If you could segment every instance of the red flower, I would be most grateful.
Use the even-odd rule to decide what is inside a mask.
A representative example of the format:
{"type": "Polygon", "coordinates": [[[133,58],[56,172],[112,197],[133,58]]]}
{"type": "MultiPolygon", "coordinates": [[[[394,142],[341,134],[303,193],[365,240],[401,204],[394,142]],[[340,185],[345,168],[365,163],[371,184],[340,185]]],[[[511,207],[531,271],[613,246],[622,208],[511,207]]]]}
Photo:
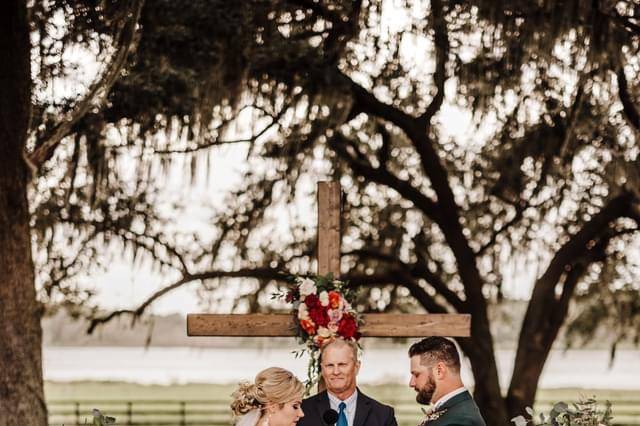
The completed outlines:
{"type": "Polygon", "coordinates": [[[347,339],[351,339],[352,338],[356,340],[360,339],[360,333],[357,331],[358,327],[354,317],[349,314],[345,314],[340,321],[338,327],[338,334],[343,337],[347,339]]]}
{"type": "MultiPolygon", "coordinates": [[[[330,320],[327,310],[319,304],[319,300],[316,306],[309,308],[309,316],[314,322],[316,324],[320,327],[326,327],[330,320]]],[[[305,301],[306,303],[306,298],[305,301]]]]}
{"type": "Polygon", "coordinates": [[[299,299],[299,297],[300,297],[298,288],[294,288],[287,293],[285,300],[287,303],[291,303],[299,299]]]}
{"type": "Polygon", "coordinates": [[[331,309],[337,309],[340,305],[340,301],[341,297],[339,293],[335,291],[331,291],[328,293],[329,299],[329,305],[331,309]]]}
{"type": "Polygon", "coordinates": [[[314,325],[313,322],[306,320],[300,320],[300,325],[301,327],[307,334],[312,335],[316,333],[316,330],[314,325]]]}
{"type": "Polygon", "coordinates": [[[319,298],[316,294],[310,294],[305,297],[304,301],[310,311],[314,308],[317,307],[321,307],[321,304],[319,298]]]}

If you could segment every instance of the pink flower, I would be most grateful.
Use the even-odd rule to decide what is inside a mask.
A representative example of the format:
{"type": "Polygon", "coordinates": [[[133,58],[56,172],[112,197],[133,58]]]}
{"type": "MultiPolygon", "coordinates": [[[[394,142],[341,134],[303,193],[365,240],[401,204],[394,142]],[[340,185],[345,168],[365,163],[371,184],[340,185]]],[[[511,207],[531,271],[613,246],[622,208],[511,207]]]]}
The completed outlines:
{"type": "Polygon", "coordinates": [[[343,312],[339,310],[334,309],[330,309],[328,312],[328,317],[329,315],[330,322],[338,323],[341,319],[343,315],[343,312]]]}

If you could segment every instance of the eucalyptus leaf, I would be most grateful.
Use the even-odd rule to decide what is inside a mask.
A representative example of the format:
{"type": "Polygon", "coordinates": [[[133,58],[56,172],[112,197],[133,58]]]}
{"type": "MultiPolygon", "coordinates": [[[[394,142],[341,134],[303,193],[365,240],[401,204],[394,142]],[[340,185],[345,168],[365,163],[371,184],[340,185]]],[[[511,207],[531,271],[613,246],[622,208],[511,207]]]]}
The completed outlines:
{"type": "Polygon", "coordinates": [[[525,426],[529,423],[528,422],[524,416],[520,415],[511,419],[511,422],[515,423],[515,426],[525,426]]]}

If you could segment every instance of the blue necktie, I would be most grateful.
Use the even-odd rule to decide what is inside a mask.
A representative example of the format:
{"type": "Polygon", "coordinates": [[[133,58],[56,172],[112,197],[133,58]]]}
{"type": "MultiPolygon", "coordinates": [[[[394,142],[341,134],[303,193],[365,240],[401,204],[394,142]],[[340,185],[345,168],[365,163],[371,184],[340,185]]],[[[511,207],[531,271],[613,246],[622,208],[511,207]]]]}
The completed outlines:
{"type": "Polygon", "coordinates": [[[336,426],[348,426],[348,424],[345,411],[346,405],[343,401],[339,405],[338,422],[337,420],[336,426]]]}

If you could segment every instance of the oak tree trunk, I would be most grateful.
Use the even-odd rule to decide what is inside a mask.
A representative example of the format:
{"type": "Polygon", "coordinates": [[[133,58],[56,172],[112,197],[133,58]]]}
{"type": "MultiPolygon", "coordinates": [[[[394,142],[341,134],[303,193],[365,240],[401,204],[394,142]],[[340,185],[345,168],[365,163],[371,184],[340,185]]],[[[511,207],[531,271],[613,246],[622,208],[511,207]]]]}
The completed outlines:
{"type": "Polygon", "coordinates": [[[510,424],[505,402],[501,392],[493,342],[489,327],[489,323],[486,314],[477,309],[471,309],[472,319],[471,338],[457,339],[462,350],[470,361],[475,383],[474,390],[474,398],[488,426],[502,426],[510,424]]]}
{"type": "Polygon", "coordinates": [[[10,0],[3,7],[3,12],[0,16],[0,26],[3,30],[3,35],[0,39],[0,162],[0,267],[0,426],[43,426],[47,424],[47,411],[44,401],[42,369],[40,309],[36,297],[31,249],[27,192],[29,173],[23,155],[28,129],[31,99],[30,54],[29,32],[26,1],[10,0]]]}

